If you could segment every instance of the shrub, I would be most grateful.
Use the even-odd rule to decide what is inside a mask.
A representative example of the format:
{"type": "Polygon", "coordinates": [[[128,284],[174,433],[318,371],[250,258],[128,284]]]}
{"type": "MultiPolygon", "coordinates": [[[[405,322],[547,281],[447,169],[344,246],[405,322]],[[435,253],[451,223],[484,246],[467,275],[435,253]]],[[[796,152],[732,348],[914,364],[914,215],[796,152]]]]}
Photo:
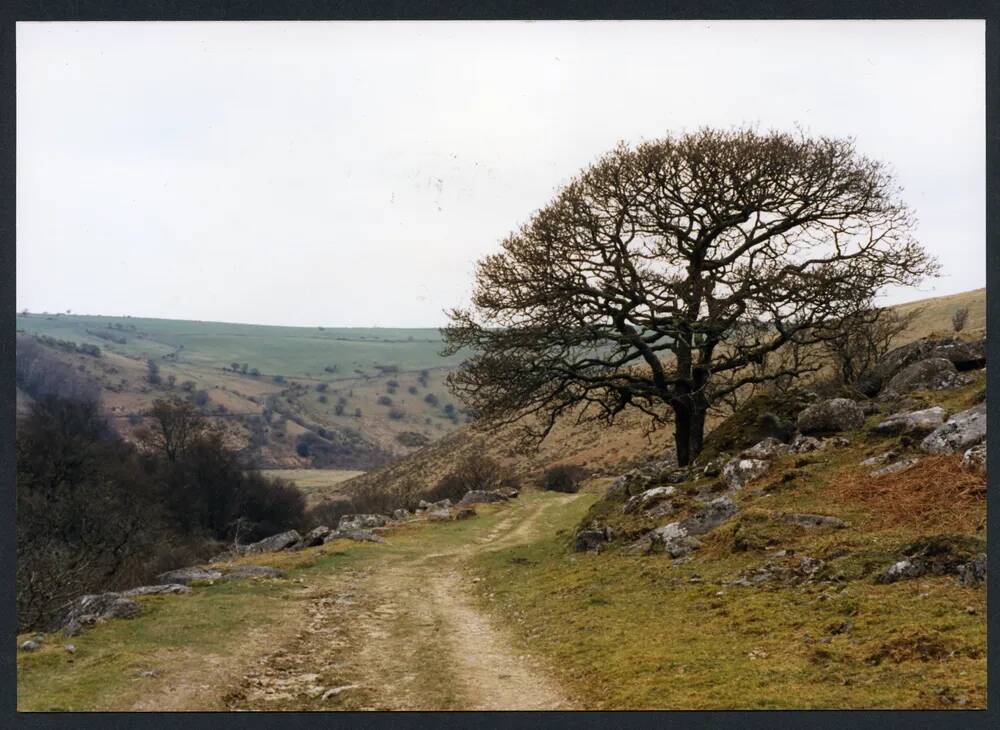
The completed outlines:
{"type": "Polygon", "coordinates": [[[321,392],[321,393],[327,391],[328,387],[328,383],[320,383],[315,386],[316,391],[321,392]]]}
{"type": "Polygon", "coordinates": [[[343,404],[338,402],[335,406],[334,411],[335,415],[340,416],[344,415],[345,407],[343,404]]]}
{"type": "Polygon", "coordinates": [[[428,393],[424,398],[425,402],[432,406],[437,406],[439,402],[438,396],[432,393],[428,393]]]}
{"type": "Polygon", "coordinates": [[[355,418],[359,418],[362,416],[362,412],[360,408],[356,408],[354,412],[354,416],[355,418]]]}
{"type": "Polygon", "coordinates": [[[377,404],[385,406],[391,406],[393,402],[391,397],[387,395],[381,395],[377,400],[377,404]]]}
{"type": "Polygon", "coordinates": [[[405,416],[405,411],[399,408],[391,408],[388,415],[393,420],[402,420],[405,416]]]}
{"type": "Polygon", "coordinates": [[[580,484],[585,477],[585,472],[581,467],[574,465],[556,465],[546,470],[542,476],[540,483],[541,488],[545,490],[567,493],[574,493],[579,490],[580,484]]]}
{"type": "Polygon", "coordinates": [[[459,461],[454,468],[427,492],[425,498],[432,501],[448,498],[454,501],[461,498],[469,490],[492,490],[510,482],[510,475],[493,458],[480,454],[472,454],[459,461]]]}
{"type": "Polygon", "coordinates": [[[284,376],[280,375],[275,375],[272,379],[274,383],[278,384],[282,384],[286,383],[286,380],[284,376]]]}
{"type": "Polygon", "coordinates": [[[210,400],[209,393],[205,390],[199,390],[194,393],[193,397],[193,401],[198,407],[205,406],[210,400]]]}
{"type": "Polygon", "coordinates": [[[415,386],[409,386],[407,390],[408,393],[412,395],[417,395],[418,393],[418,388],[415,386]]]}
{"type": "Polygon", "coordinates": [[[321,395],[318,397],[318,401],[323,404],[325,404],[329,401],[326,395],[321,395]]]}
{"type": "Polygon", "coordinates": [[[155,385],[161,383],[158,364],[154,360],[150,359],[147,362],[147,374],[146,378],[149,383],[155,385]]]}

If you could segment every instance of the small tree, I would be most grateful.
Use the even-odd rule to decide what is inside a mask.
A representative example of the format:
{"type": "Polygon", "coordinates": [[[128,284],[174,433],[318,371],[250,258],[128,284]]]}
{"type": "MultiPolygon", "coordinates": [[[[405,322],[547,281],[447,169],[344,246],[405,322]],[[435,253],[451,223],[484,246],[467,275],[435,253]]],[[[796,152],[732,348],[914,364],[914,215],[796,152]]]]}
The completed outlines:
{"type": "Polygon", "coordinates": [[[562,414],[610,423],[628,408],[648,415],[652,427],[673,420],[678,463],[687,464],[701,452],[707,410],[746,388],[814,370],[818,364],[807,356],[833,332],[827,325],[866,309],[883,286],[915,284],[938,267],[911,235],[913,221],[886,166],[858,154],[850,140],[710,129],[630,147],[622,144],[579,175],[495,253],[478,262],[471,308],[451,310],[444,355],[467,349],[474,354],[447,381],[481,421],[493,426],[518,422],[529,441],[543,440],[562,414]],[[805,348],[794,358],[779,354],[794,346],[805,348]]]}
{"type": "Polygon", "coordinates": [[[833,335],[823,340],[823,348],[835,364],[839,381],[848,386],[856,384],[860,378],[871,371],[891,349],[897,337],[908,329],[914,320],[922,314],[923,309],[916,309],[902,315],[895,310],[875,308],[854,313],[828,325],[833,335]]]}
{"type": "Polygon", "coordinates": [[[962,331],[966,325],[969,313],[969,309],[966,305],[955,310],[952,316],[952,322],[953,330],[957,333],[962,331]]]}
{"type": "Polygon", "coordinates": [[[201,414],[189,403],[175,397],[168,399],[156,399],[151,409],[145,414],[149,419],[150,425],[138,431],[136,435],[139,442],[147,450],[161,455],[170,462],[174,462],[183,455],[190,446],[211,431],[209,424],[201,414]]]}
{"type": "Polygon", "coordinates": [[[152,359],[147,359],[147,380],[150,384],[157,385],[161,382],[159,367],[157,363],[152,359]]]}

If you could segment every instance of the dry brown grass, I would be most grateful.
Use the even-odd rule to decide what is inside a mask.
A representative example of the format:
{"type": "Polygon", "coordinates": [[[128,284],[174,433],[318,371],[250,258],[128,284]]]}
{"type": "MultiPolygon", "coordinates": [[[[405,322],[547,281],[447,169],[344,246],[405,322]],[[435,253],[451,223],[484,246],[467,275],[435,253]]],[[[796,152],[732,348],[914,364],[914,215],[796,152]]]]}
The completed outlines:
{"type": "Polygon", "coordinates": [[[967,471],[962,467],[960,455],[926,456],[915,466],[905,471],[875,478],[864,468],[852,468],[844,472],[831,487],[838,498],[871,507],[870,514],[877,527],[893,527],[906,526],[965,532],[973,531],[985,522],[986,484],[982,478],[967,471]]]}

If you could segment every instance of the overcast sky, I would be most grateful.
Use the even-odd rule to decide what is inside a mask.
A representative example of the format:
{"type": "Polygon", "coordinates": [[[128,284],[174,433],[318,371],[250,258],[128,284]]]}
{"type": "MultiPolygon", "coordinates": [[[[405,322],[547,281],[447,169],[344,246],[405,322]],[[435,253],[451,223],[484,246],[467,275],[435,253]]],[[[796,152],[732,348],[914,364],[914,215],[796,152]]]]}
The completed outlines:
{"type": "Polygon", "coordinates": [[[278,324],[365,326],[440,326],[444,308],[468,302],[474,262],[546,203],[569,178],[621,139],[633,142],[700,127],[750,124],[856,138],[861,152],[891,163],[919,220],[918,237],[943,263],[944,276],[916,290],[890,293],[893,302],[985,286],[985,129],[984,24],[978,21],[824,22],[648,22],[368,23],[19,23],[17,29],[17,307],[23,309],[278,324]]]}

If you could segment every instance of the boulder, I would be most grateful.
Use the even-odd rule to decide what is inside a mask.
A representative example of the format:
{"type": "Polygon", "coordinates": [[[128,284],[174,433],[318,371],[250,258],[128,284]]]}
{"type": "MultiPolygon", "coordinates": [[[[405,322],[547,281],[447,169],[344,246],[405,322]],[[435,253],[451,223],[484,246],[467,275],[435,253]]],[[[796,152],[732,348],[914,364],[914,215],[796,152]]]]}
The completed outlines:
{"type": "Polygon", "coordinates": [[[368,542],[385,543],[384,538],[367,529],[352,529],[342,530],[338,529],[327,536],[324,540],[324,544],[337,539],[347,539],[362,542],[368,542]]]}
{"type": "Polygon", "coordinates": [[[728,496],[722,496],[711,501],[702,509],[693,516],[684,520],[680,524],[686,535],[699,535],[710,531],[727,521],[739,511],[736,505],[728,496]]]}
{"type": "Polygon", "coordinates": [[[859,390],[869,396],[875,396],[891,378],[904,368],[921,360],[937,358],[947,359],[961,372],[986,367],[986,339],[970,342],[953,336],[942,338],[929,338],[910,343],[888,352],[871,372],[865,374],[857,384],[859,390]]]}
{"type": "Polygon", "coordinates": [[[113,592],[92,595],[85,595],[65,605],[60,613],[50,626],[49,631],[69,628],[71,634],[79,633],[81,627],[115,618],[131,618],[139,614],[140,606],[136,601],[113,592]]]}
{"type": "Polygon", "coordinates": [[[816,403],[805,408],[799,415],[797,421],[797,429],[804,434],[827,434],[860,428],[864,422],[864,412],[856,401],[844,398],[835,398],[816,403]]]}
{"type": "Polygon", "coordinates": [[[920,447],[927,453],[951,453],[969,448],[985,441],[986,437],[987,415],[986,402],[972,408],[955,414],[944,423],[924,438],[920,447]]]}
{"type": "Polygon", "coordinates": [[[20,651],[29,652],[37,651],[41,645],[39,641],[33,640],[25,640],[19,647],[20,651]]]}
{"type": "Polygon", "coordinates": [[[655,504],[676,494],[676,488],[671,486],[664,486],[662,487],[656,487],[629,498],[623,507],[623,513],[631,513],[647,509],[655,504]]]}
{"type": "Polygon", "coordinates": [[[515,498],[519,496],[519,490],[514,487],[505,486],[507,487],[500,487],[494,491],[496,491],[507,499],[511,499],[515,498]]]}
{"type": "Polygon", "coordinates": [[[476,511],[471,507],[460,507],[455,511],[454,519],[461,520],[471,518],[476,516],[476,511]]]}
{"type": "Polygon", "coordinates": [[[578,552],[590,551],[599,549],[600,545],[610,540],[610,533],[606,528],[596,523],[592,523],[578,529],[574,537],[574,549],[578,552]]]}
{"type": "Polygon", "coordinates": [[[121,592],[121,596],[130,597],[149,595],[172,594],[191,593],[191,588],[186,585],[178,583],[168,583],[166,584],[143,586],[130,589],[121,592]]]}
{"type": "Polygon", "coordinates": [[[430,510],[426,513],[426,520],[433,522],[439,522],[450,521],[452,518],[451,512],[447,509],[436,509],[430,510]]]}
{"type": "Polygon", "coordinates": [[[376,527],[381,527],[386,525],[391,521],[386,515],[380,514],[354,514],[342,516],[338,523],[338,531],[348,530],[369,529],[376,527]]]}
{"type": "Polygon", "coordinates": [[[219,570],[206,569],[198,567],[188,567],[165,572],[157,576],[157,579],[163,583],[176,583],[186,585],[196,581],[212,581],[220,579],[223,574],[219,570]]]}
{"type": "Polygon", "coordinates": [[[738,489],[767,472],[771,465],[768,461],[756,459],[743,459],[737,458],[728,462],[722,470],[721,478],[730,489],[738,489]]]}
{"type": "Polygon", "coordinates": [[[876,478],[904,471],[909,469],[914,466],[919,462],[919,458],[912,457],[893,462],[872,472],[871,476],[876,478]]]}
{"type": "Polygon", "coordinates": [[[921,360],[905,367],[893,376],[886,385],[880,397],[889,397],[905,394],[917,390],[938,390],[956,387],[967,382],[965,376],[961,376],[953,363],[945,358],[936,357],[921,360]]]}
{"type": "Polygon", "coordinates": [[[694,538],[681,523],[675,522],[651,531],[643,541],[644,551],[648,553],[664,553],[675,559],[684,557],[701,547],[701,542],[694,538]]]}
{"type": "Polygon", "coordinates": [[[702,472],[703,476],[708,477],[715,477],[720,475],[725,465],[729,460],[729,457],[725,456],[721,456],[713,459],[706,463],[702,472]]]}
{"type": "Polygon", "coordinates": [[[290,548],[298,544],[302,541],[301,535],[295,530],[289,530],[284,532],[274,535],[246,546],[241,552],[246,555],[274,552],[290,548]]]}
{"type": "Polygon", "coordinates": [[[822,441],[814,437],[800,434],[789,444],[789,449],[792,453],[799,454],[807,453],[821,449],[823,445],[822,441]]]}
{"type": "Polygon", "coordinates": [[[323,544],[326,537],[331,531],[330,527],[324,525],[322,526],[317,526],[303,537],[301,542],[297,547],[306,548],[323,544]]]}
{"type": "Polygon", "coordinates": [[[508,499],[496,490],[469,490],[457,503],[458,506],[465,506],[475,504],[500,502],[505,501],[508,499]]]}
{"type": "Polygon", "coordinates": [[[872,427],[871,432],[882,435],[891,435],[906,434],[924,436],[932,431],[945,422],[948,413],[944,408],[936,406],[931,408],[896,414],[872,427]]]}
{"type": "Polygon", "coordinates": [[[400,508],[393,511],[393,519],[397,521],[403,521],[407,519],[412,516],[408,510],[404,508],[400,508]]]}
{"type": "Polygon", "coordinates": [[[748,459],[773,459],[784,455],[790,452],[790,446],[773,437],[766,437],[752,447],[741,452],[741,456],[748,459]]]}
{"type": "Polygon", "coordinates": [[[982,477],[986,478],[987,458],[987,448],[985,443],[981,443],[965,451],[963,458],[963,466],[968,470],[982,477]]]}
{"type": "Polygon", "coordinates": [[[971,585],[985,576],[985,554],[982,550],[982,541],[973,537],[957,535],[939,535],[922,538],[903,549],[903,555],[875,578],[877,583],[891,583],[901,580],[921,577],[925,575],[954,575],[971,585]]]}

